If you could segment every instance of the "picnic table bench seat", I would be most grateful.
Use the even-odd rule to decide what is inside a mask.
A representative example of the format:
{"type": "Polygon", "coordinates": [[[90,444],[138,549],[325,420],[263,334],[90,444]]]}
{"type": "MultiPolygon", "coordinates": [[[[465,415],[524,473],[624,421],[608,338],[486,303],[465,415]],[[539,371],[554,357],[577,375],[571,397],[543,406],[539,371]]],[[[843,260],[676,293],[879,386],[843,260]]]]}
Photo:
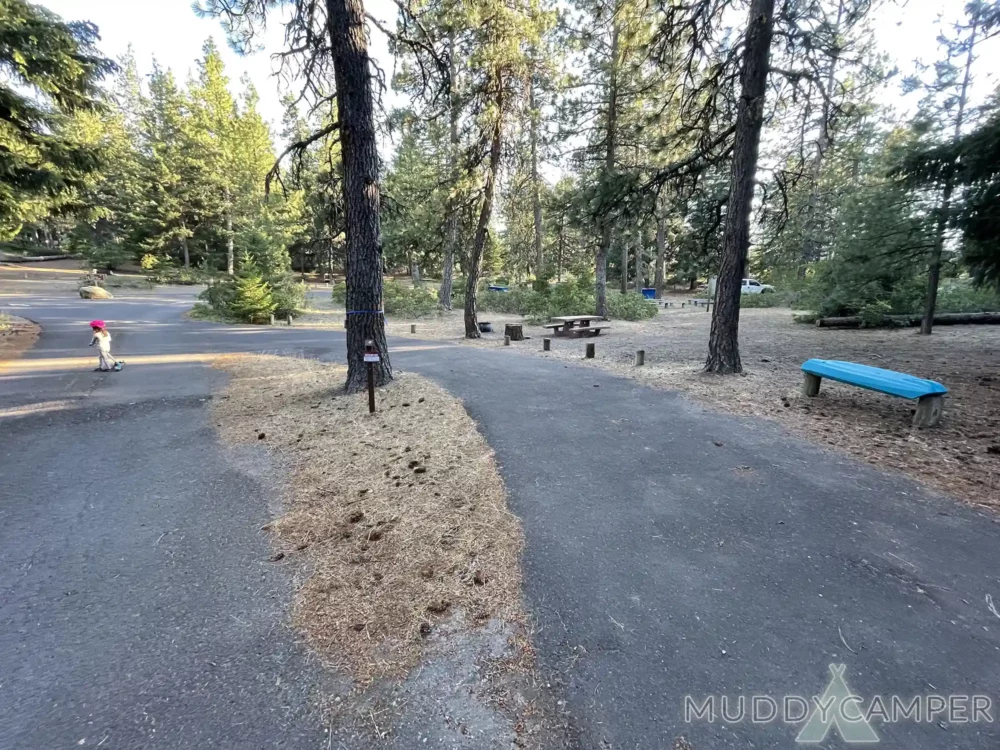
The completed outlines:
{"type": "Polygon", "coordinates": [[[914,425],[920,427],[933,427],[939,422],[943,406],[943,396],[949,390],[940,383],[899,372],[846,361],[810,359],[800,367],[804,373],[803,394],[809,397],[817,396],[821,382],[824,378],[906,399],[918,399],[918,405],[914,418],[914,425]]]}

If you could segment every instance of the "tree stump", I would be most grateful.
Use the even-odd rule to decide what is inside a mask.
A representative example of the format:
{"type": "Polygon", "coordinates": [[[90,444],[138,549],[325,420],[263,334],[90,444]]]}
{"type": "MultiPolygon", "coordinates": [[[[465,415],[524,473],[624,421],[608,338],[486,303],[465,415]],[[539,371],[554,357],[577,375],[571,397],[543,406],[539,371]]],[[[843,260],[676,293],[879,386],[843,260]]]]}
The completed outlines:
{"type": "Polygon", "coordinates": [[[634,362],[635,366],[644,366],[645,350],[637,350],[635,354],[635,360],[634,362]]]}
{"type": "Polygon", "coordinates": [[[504,332],[505,336],[509,336],[512,341],[524,341],[523,329],[521,324],[505,324],[505,328],[504,332]]]}
{"type": "Polygon", "coordinates": [[[587,343],[585,351],[585,358],[591,358],[591,359],[595,357],[595,343],[587,343]]]}
{"type": "Polygon", "coordinates": [[[550,351],[551,347],[551,338],[546,337],[542,339],[543,345],[543,351],[550,351]]]}
{"type": "Polygon", "coordinates": [[[411,334],[415,334],[417,329],[416,324],[411,324],[410,327],[410,332],[411,334]]]}

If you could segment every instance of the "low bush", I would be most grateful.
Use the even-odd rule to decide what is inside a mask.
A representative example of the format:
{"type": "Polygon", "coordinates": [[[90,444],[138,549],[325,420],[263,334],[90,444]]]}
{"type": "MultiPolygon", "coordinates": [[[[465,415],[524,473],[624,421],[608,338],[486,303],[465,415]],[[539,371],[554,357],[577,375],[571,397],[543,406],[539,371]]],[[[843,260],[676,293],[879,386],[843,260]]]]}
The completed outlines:
{"type": "Polygon", "coordinates": [[[658,314],[658,309],[655,304],[645,299],[639,292],[629,292],[624,294],[620,293],[608,293],[607,298],[608,315],[610,318],[633,321],[651,318],[658,314]]]}
{"type": "Polygon", "coordinates": [[[939,288],[937,303],[937,312],[943,312],[965,313],[972,312],[989,312],[1000,311],[1000,293],[993,289],[985,287],[976,287],[968,280],[950,280],[939,288]]]}
{"type": "Polygon", "coordinates": [[[412,287],[393,281],[387,281],[383,288],[383,309],[387,315],[395,315],[405,317],[423,317],[437,313],[439,309],[438,298],[436,292],[427,287],[419,286],[412,287]]]}
{"type": "MultiPolygon", "coordinates": [[[[543,322],[555,316],[585,314],[594,310],[595,302],[592,282],[585,278],[577,281],[552,285],[544,292],[525,287],[514,288],[507,292],[481,291],[478,296],[478,309],[485,312],[495,312],[525,316],[529,322],[543,322]]],[[[657,307],[635,292],[624,294],[610,291],[607,296],[608,314],[610,318],[625,320],[640,320],[657,315],[657,307]]]]}
{"type": "Polygon", "coordinates": [[[305,305],[305,285],[295,282],[291,272],[278,273],[268,279],[249,256],[245,254],[241,260],[237,275],[212,282],[198,297],[214,315],[209,316],[203,306],[196,305],[191,314],[195,317],[252,323],[267,323],[272,315],[283,317],[294,314],[305,305]]]}
{"type": "Polygon", "coordinates": [[[341,305],[346,304],[346,283],[334,283],[331,293],[331,298],[334,303],[341,305]]]}
{"type": "Polygon", "coordinates": [[[745,294],[741,295],[741,308],[752,309],[759,308],[792,307],[798,304],[802,296],[801,291],[789,290],[781,290],[783,291],[763,292],[756,294],[745,294]]]}
{"type": "Polygon", "coordinates": [[[868,303],[862,306],[858,311],[862,328],[872,328],[879,327],[885,324],[886,320],[886,316],[892,312],[892,307],[889,302],[876,300],[868,303]]]}
{"type": "MultiPolygon", "coordinates": [[[[383,287],[383,309],[386,314],[403,317],[423,317],[440,312],[437,289],[429,286],[412,287],[393,280],[385,280],[383,287]]],[[[331,297],[335,304],[346,305],[346,283],[340,283],[333,286],[331,297]]],[[[458,288],[453,291],[453,307],[461,307],[463,300],[458,294],[458,288]]]]}
{"type": "Polygon", "coordinates": [[[305,307],[307,287],[304,283],[296,282],[292,273],[286,273],[270,280],[273,300],[275,304],[275,315],[285,318],[289,315],[293,316],[305,307]]]}

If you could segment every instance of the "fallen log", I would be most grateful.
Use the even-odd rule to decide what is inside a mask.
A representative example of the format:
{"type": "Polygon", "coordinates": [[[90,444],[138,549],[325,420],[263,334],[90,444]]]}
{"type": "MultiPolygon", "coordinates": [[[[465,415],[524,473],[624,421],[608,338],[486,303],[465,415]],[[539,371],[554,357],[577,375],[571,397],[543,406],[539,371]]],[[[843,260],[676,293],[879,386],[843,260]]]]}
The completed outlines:
{"type": "MultiPolygon", "coordinates": [[[[992,324],[1000,324],[1000,312],[977,312],[973,313],[942,313],[935,315],[933,321],[934,325],[992,324]]],[[[859,316],[834,317],[818,318],[816,322],[817,327],[861,328],[863,319],[859,316]]],[[[889,315],[883,317],[883,325],[890,327],[916,327],[921,324],[922,316],[918,315],[889,315]]]]}
{"type": "Polygon", "coordinates": [[[5,263],[29,263],[68,260],[75,260],[83,257],[79,255],[73,255],[61,254],[59,255],[35,256],[14,256],[4,255],[0,256],[0,262],[5,263]]]}

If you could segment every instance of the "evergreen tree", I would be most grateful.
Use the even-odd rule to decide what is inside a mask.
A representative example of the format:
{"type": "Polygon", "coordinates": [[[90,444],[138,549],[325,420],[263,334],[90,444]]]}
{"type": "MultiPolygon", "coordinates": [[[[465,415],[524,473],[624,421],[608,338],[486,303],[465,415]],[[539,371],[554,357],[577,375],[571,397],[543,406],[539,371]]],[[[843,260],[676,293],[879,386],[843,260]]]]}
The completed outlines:
{"type": "MultiPolygon", "coordinates": [[[[941,34],[938,39],[945,57],[935,64],[933,80],[924,82],[918,78],[909,80],[910,87],[924,89],[926,93],[918,119],[918,127],[928,132],[928,140],[940,142],[957,142],[973,119],[969,110],[969,96],[976,50],[991,34],[1000,12],[1000,1],[971,0],[965,7],[965,19],[955,24],[950,34],[941,34]]],[[[925,307],[920,332],[928,336],[932,331],[947,231],[955,206],[955,186],[951,173],[945,173],[941,185],[935,185],[934,213],[936,222],[935,243],[929,254],[925,307]]]]}
{"type": "Polygon", "coordinates": [[[100,108],[99,81],[115,67],[96,50],[97,28],[88,23],[67,23],[46,9],[22,0],[0,0],[0,70],[4,73],[0,89],[0,240],[16,236],[24,222],[41,217],[51,210],[67,211],[81,206],[73,201],[74,191],[85,189],[87,176],[100,166],[100,151],[90,139],[66,137],[67,122],[76,112],[94,112],[100,108]],[[35,99],[28,91],[34,92],[41,98],[35,99]]]}

